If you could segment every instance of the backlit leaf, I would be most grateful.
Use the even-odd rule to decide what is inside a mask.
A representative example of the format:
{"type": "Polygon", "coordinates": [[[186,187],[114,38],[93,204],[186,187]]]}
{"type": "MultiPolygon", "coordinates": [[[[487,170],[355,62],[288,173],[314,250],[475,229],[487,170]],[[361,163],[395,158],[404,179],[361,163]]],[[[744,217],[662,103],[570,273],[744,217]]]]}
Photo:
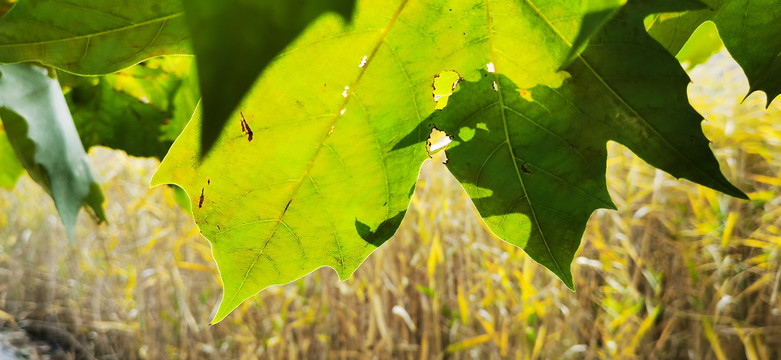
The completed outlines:
{"type": "MultiPolygon", "coordinates": [[[[573,0],[564,5],[549,3],[538,6],[529,2],[460,0],[436,2],[368,1],[357,6],[358,12],[349,26],[342,25],[336,16],[321,19],[269,67],[230,119],[225,133],[218,139],[212,152],[199,163],[199,136],[204,127],[201,114],[197,115],[171,149],[152,183],[177,183],[187,191],[193,204],[194,217],[205,237],[211,241],[225,287],[225,294],[215,321],[221,320],[242,301],[270,285],[289,282],[322,266],[332,266],[342,278],[348,277],[370,252],[393,234],[405,213],[419,166],[426,155],[424,143],[430,131],[423,123],[435,108],[431,89],[435,76],[444,70],[455,70],[467,79],[480,78],[490,62],[515,82],[526,85],[560,86],[567,76],[556,71],[564,63],[581,28],[583,3],[573,0]]],[[[507,234],[508,241],[519,244],[529,238],[532,227],[526,226],[525,232],[507,234]]],[[[556,271],[570,285],[569,262],[556,271]]]]}

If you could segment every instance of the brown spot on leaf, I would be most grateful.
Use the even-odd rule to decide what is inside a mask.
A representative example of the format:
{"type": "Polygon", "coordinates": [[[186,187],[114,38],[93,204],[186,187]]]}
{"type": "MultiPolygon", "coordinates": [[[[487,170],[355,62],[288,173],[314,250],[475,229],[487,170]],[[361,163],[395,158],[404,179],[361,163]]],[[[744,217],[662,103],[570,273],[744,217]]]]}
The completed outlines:
{"type": "Polygon", "coordinates": [[[202,192],[201,193],[198,207],[201,208],[202,208],[204,200],[204,188],[202,188],[202,192]]]}
{"type": "Polygon", "coordinates": [[[254,134],[246,120],[243,113],[241,111],[240,114],[242,118],[241,124],[242,130],[243,133],[247,134],[248,138],[248,142],[253,140],[253,136],[254,134]]]}

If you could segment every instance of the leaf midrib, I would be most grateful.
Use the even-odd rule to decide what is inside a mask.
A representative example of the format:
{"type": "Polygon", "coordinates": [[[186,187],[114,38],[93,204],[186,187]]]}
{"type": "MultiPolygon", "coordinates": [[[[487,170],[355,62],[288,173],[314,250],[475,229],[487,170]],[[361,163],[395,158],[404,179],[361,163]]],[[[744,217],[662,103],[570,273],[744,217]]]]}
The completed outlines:
{"type": "Polygon", "coordinates": [[[311,170],[325,143],[332,133],[332,128],[341,115],[341,109],[344,109],[349,101],[354,90],[373,61],[379,49],[384,42],[390,30],[396,22],[400,14],[407,5],[408,0],[402,0],[402,1],[382,33],[371,53],[367,58],[366,64],[360,70],[357,77],[349,87],[347,95],[344,99],[329,123],[320,142],[305,169],[304,173],[289,196],[290,199],[278,218],[269,236],[266,240],[253,261],[247,269],[241,282],[228,303],[232,304],[240,291],[244,286],[250,274],[275,234],[287,211],[290,204],[303,183],[308,177],[311,170]]]}
{"type": "MultiPolygon", "coordinates": [[[[506,106],[503,99],[502,89],[499,84],[498,72],[494,71],[494,80],[497,87],[496,91],[500,105],[502,120],[505,136],[505,142],[508,147],[516,175],[523,191],[531,212],[531,216],[544,245],[555,266],[557,275],[565,273],[562,270],[561,266],[552,251],[544,232],[543,232],[537,215],[528,193],[526,187],[516,160],[517,158],[511,143],[509,136],[509,132],[506,115],[506,106]]],[[[490,7],[490,0],[486,0],[486,11],[489,36],[489,42],[491,62],[496,65],[496,60],[492,19],[490,7]]]]}
{"type": "Polygon", "coordinates": [[[160,22],[165,22],[169,20],[174,19],[183,15],[183,12],[178,12],[173,14],[148,20],[143,22],[102,31],[86,34],[56,39],[32,42],[12,43],[8,43],[0,45],[0,49],[7,48],[25,46],[37,46],[55,43],[81,40],[111,34],[118,33],[131,30],[160,22]]]}

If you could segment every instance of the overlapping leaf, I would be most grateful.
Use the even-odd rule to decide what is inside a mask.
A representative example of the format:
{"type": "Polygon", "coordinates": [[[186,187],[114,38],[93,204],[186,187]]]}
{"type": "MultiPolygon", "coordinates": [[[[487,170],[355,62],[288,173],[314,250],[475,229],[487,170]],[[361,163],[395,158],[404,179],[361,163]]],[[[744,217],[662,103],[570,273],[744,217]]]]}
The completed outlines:
{"type": "Polygon", "coordinates": [[[9,63],[34,61],[80,74],[105,74],[125,68],[151,57],[168,54],[189,54],[189,34],[184,22],[181,0],[138,0],[130,2],[118,0],[18,0],[12,9],[0,19],[0,63],[9,63]]]}
{"type": "Polygon", "coordinates": [[[202,92],[204,96],[201,143],[204,153],[208,152],[234,110],[257,77],[270,61],[306,28],[309,23],[325,12],[334,11],[349,19],[352,12],[355,0],[246,1],[236,0],[215,1],[209,0],[185,0],[186,19],[193,36],[193,46],[198,59],[198,68],[202,92]]]}
{"type": "Polygon", "coordinates": [[[749,93],[756,91],[764,91],[767,95],[767,105],[781,93],[781,25],[781,7],[776,0],[702,0],[708,6],[698,11],[692,11],[673,16],[661,16],[649,20],[649,33],[673,54],[677,53],[697,27],[705,21],[714,21],[724,44],[732,56],[743,69],[749,81],[750,87],[749,93]]]}
{"type": "Polygon", "coordinates": [[[197,157],[202,120],[197,115],[171,149],[152,183],[174,182],[186,189],[192,199],[194,216],[205,237],[210,239],[226,290],[215,322],[220,320],[245,299],[270,285],[289,282],[319,267],[332,266],[345,279],[368,254],[394,233],[407,207],[419,166],[426,155],[424,144],[430,130],[418,126],[434,111],[431,83],[438,72],[449,68],[474,79],[492,58],[491,48],[503,53],[501,62],[518,82],[562,84],[564,77],[555,71],[571,52],[571,46],[560,40],[540,12],[546,10],[570,43],[581,29],[583,3],[573,0],[561,6],[551,3],[544,7],[507,1],[490,2],[459,0],[431,2],[397,1],[365,2],[348,27],[331,17],[316,23],[268,69],[233,115],[210,155],[200,164],[197,157]],[[543,61],[516,63],[512,59],[533,56],[539,51],[546,54],[543,61]],[[421,146],[397,147],[402,139],[421,146]]]}
{"type": "Polygon", "coordinates": [[[32,178],[51,194],[57,209],[71,239],[74,235],[74,227],[79,210],[83,206],[91,208],[100,221],[106,220],[102,209],[103,195],[91,172],[86,155],[73,122],[58,82],[48,76],[46,69],[24,64],[0,65],[0,117],[17,156],[32,178]]]}
{"type": "Polygon", "coordinates": [[[99,77],[81,77],[64,74],[60,78],[60,82],[66,90],[66,98],[82,142],[87,149],[96,145],[100,145],[122,150],[133,156],[146,156],[163,158],[173,142],[183,129],[191,117],[199,98],[197,81],[191,57],[159,57],[119,72],[99,77]]]}

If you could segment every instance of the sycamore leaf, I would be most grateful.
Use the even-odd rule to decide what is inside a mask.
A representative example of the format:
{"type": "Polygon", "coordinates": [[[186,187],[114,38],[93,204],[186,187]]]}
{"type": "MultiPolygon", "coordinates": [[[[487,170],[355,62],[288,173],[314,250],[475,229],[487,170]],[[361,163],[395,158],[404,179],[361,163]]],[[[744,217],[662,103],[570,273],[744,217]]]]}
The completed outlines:
{"type": "Polygon", "coordinates": [[[14,7],[0,21],[0,63],[10,63],[35,61],[71,72],[90,75],[110,73],[130,66],[150,57],[168,54],[189,54],[189,34],[184,23],[180,0],[138,0],[131,2],[116,0],[18,0],[14,7]]]}
{"type": "Polygon", "coordinates": [[[187,23],[192,34],[194,51],[197,56],[198,69],[203,98],[203,112],[201,146],[203,154],[207,154],[234,110],[257,77],[270,61],[282,51],[311,22],[324,12],[335,11],[347,18],[351,15],[355,0],[330,0],[247,1],[235,0],[214,1],[210,0],[183,0],[187,23]]]}
{"type": "Polygon", "coordinates": [[[3,127],[2,123],[0,123],[0,186],[10,189],[14,187],[18,179],[24,171],[23,167],[16,157],[16,156],[3,127]]]}
{"type": "Polygon", "coordinates": [[[50,79],[45,69],[25,64],[0,65],[0,117],[17,156],[32,178],[42,186],[52,197],[69,236],[73,241],[76,218],[81,207],[86,206],[92,209],[99,221],[104,221],[105,217],[102,207],[103,195],[91,172],[86,155],[68,109],[59,84],[55,79],[50,79]]]}
{"type": "Polygon", "coordinates": [[[660,16],[650,19],[647,27],[650,34],[673,54],[678,52],[692,33],[705,21],[714,21],[725,46],[732,56],[745,72],[750,84],[749,94],[755,91],[765,91],[768,105],[781,93],[781,24],[781,7],[776,0],[702,0],[708,6],[702,10],[683,13],[677,16],[660,16]]]}
{"type": "Polygon", "coordinates": [[[132,156],[152,156],[162,159],[174,141],[191,117],[199,97],[196,77],[191,65],[192,57],[159,57],[119,72],[99,77],[82,77],[64,74],[60,78],[60,82],[66,90],[66,99],[83,144],[88,149],[93,146],[100,145],[122,150],[132,156]]]}
{"type": "MultiPolygon", "coordinates": [[[[270,285],[290,282],[324,265],[334,268],[343,280],[376,248],[394,233],[406,211],[420,164],[427,157],[424,144],[430,131],[418,126],[435,110],[431,82],[443,69],[453,69],[467,77],[476,78],[491,61],[510,73],[513,81],[527,85],[542,84],[560,85],[565,77],[556,71],[572,51],[571,45],[582,28],[583,2],[574,0],[562,5],[554,1],[538,6],[530,2],[459,0],[435,2],[388,1],[366,1],[358,5],[352,24],[345,26],[334,16],[319,19],[267,69],[230,118],[225,132],[219,137],[211,153],[200,161],[200,133],[204,131],[203,118],[199,112],[175,143],[153,179],[153,185],[172,182],[183,187],[191,198],[194,217],[204,236],[210,240],[226,291],[214,322],[219,321],[244,300],[270,285]],[[419,146],[398,146],[402,140],[419,146]]],[[[525,234],[508,234],[515,237],[529,237],[525,234]]]]}
{"type": "Polygon", "coordinates": [[[555,90],[542,86],[530,90],[517,88],[506,76],[486,72],[478,82],[461,82],[456,93],[449,98],[447,107],[429,117],[425,122],[451,135],[452,142],[446,151],[448,168],[464,187],[484,220],[495,235],[521,248],[534,259],[551,270],[563,280],[568,287],[573,288],[570,265],[590,214],[597,208],[614,208],[607,191],[605,180],[606,142],[604,124],[597,118],[585,116],[566,98],[555,90]],[[586,128],[591,135],[585,137],[586,128]]]}
{"type": "MultiPolygon", "coordinates": [[[[429,117],[422,125],[431,125],[449,134],[453,140],[447,151],[447,166],[469,194],[489,228],[500,238],[524,249],[531,257],[557,274],[569,287],[573,287],[570,266],[591,212],[598,208],[613,208],[605,183],[606,141],[620,141],[650,163],[678,177],[684,177],[738,197],[746,197],[723,177],[699,125],[702,119],[690,106],[686,98],[687,77],[674,58],[667,53],[643,31],[642,18],[651,12],[677,10],[683,4],[659,2],[654,6],[630,2],[590,40],[590,45],[566,70],[559,84],[521,88],[500,73],[511,64],[498,55],[506,50],[494,40],[486,51],[494,55],[492,72],[485,72],[479,81],[459,85],[459,90],[449,98],[447,107],[429,117]]],[[[556,27],[551,23],[549,31],[556,33],[556,27]]],[[[566,40],[559,38],[556,42],[566,45],[566,40]]],[[[413,142],[403,141],[399,146],[406,146],[413,142]]],[[[529,63],[515,57],[515,61],[529,63]]]]}

